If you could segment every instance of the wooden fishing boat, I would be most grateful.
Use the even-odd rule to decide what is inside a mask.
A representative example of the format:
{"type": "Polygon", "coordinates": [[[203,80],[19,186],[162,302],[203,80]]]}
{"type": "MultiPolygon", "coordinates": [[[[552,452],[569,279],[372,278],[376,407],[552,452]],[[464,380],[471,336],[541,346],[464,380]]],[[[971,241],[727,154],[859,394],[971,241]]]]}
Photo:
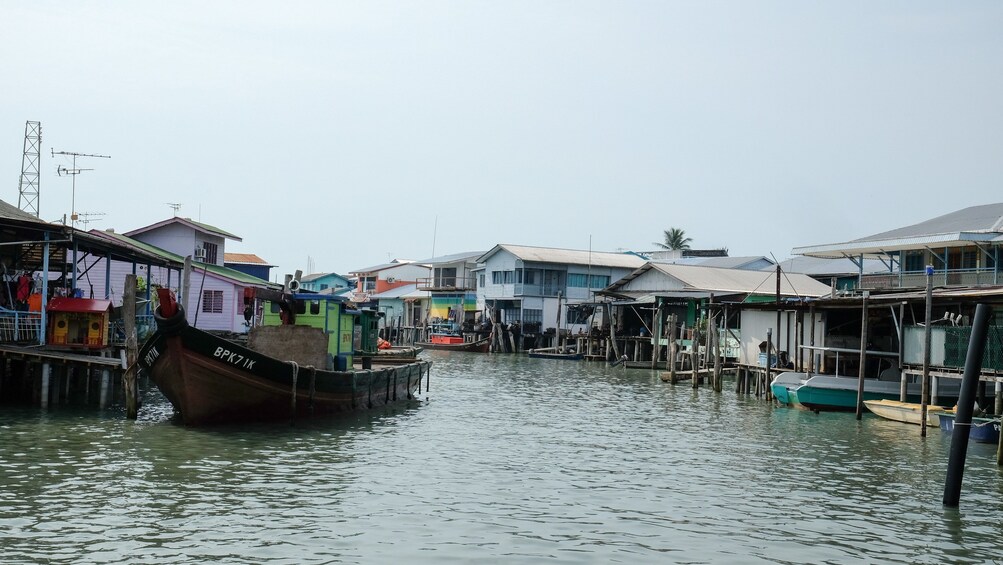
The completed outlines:
{"type": "Polygon", "coordinates": [[[528,357],[533,358],[547,359],[570,360],[576,361],[583,359],[583,354],[574,350],[573,348],[541,348],[537,349],[530,349],[527,353],[528,357]]]}
{"type": "Polygon", "coordinates": [[[472,341],[466,341],[462,335],[442,333],[434,333],[429,336],[430,341],[426,342],[417,342],[416,345],[426,349],[434,350],[457,351],[484,353],[489,352],[490,339],[486,338],[472,341]]]}
{"type": "MultiPolygon", "coordinates": [[[[973,417],[972,420],[969,434],[969,438],[974,441],[982,443],[999,443],[1001,423],[999,418],[993,418],[973,417]]],[[[943,432],[954,432],[956,414],[941,414],[940,419],[940,427],[943,432]]]]}
{"type": "MultiPolygon", "coordinates": [[[[885,399],[865,400],[864,404],[871,412],[880,417],[894,421],[919,425],[922,421],[922,404],[885,399]]],[[[940,427],[940,414],[954,414],[951,409],[935,405],[927,405],[927,422],[929,426],[940,427]]]]}
{"type": "MultiPolygon", "coordinates": [[[[343,298],[323,295],[264,294],[271,299],[272,315],[266,314],[266,324],[252,329],[246,346],[190,326],[171,292],[162,288],[158,292],[160,304],[155,313],[157,329],[140,350],[139,363],[179,413],[184,424],[195,425],[297,418],[365,409],[415,397],[428,373],[431,363],[422,360],[383,365],[375,355],[362,357],[362,368],[355,368],[353,337],[359,312],[348,308],[343,298]]],[[[375,336],[370,350],[375,354],[375,336]]]]}

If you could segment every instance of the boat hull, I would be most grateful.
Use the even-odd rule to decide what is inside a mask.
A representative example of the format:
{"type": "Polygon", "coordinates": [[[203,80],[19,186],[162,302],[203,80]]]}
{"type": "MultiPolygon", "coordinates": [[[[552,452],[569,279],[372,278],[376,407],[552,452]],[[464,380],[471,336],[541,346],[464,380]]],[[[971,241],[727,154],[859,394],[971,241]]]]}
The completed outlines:
{"type": "MultiPolygon", "coordinates": [[[[901,402],[897,400],[865,400],[864,404],[871,412],[880,417],[890,420],[905,423],[920,425],[922,421],[922,405],[917,403],[901,402]]],[[[927,408],[927,424],[936,427],[940,425],[940,415],[948,410],[943,407],[930,404],[927,408]]]]}
{"type": "Polygon", "coordinates": [[[532,358],[545,359],[570,360],[578,361],[583,359],[583,355],[580,353],[567,353],[545,352],[536,352],[532,351],[527,352],[528,357],[532,358]]]}
{"type": "Polygon", "coordinates": [[[797,389],[806,382],[809,377],[806,373],[786,372],[782,372],[770,383],[771,391],[775,399],[781,404],[789,406],[797,406],[800,404],[798,398],[797,389]]]}
{"type": "Polygon", "coordinates": [[[417,342],[416,346],[426,349],[433,350],[456,351],[461,351],[483,353],[487,353],[489,350],[490,339],[477,340],[479,341],[457,343],[417,342]]]}
{"type": "MultiPolygon", "coordinates": [[[[973,417],[970,430],[969,437],[971,440],[982,443],[998,443],[1000,434],[1001,425],[999,419],[973,417]]],[[[940,417],[940,427],[943,432],[953,433],[955,426],[955,414],[945,414],[940,417]]]]}
{"type": "MultiPolygon", "coordinates": [[[[856,410],[858,379],[854,377],[827,375],[817,375],[807,381],[797,389],[798,401],[804,406],[812,410],[819,411],[824,410],[851,411],[856,410]]],[[[901,384],[897,381],[885,381],[873,379],[864,379],[864,389],[863,400],[899,400],[901,392],[901,384]]],[[[941,383],[940,400],[945,402],[957,396],[959,382],[955,380],[949,380],[941,383]]],[[[907,402],[920,402],[919,383],[910,383],[907,387],[907,402]]]]}
{"type": "Polygon", "coordinates": [[[159,329],[146,343],[140,352],[140,364],[178,412],[186,425],[195,425],[297,418],[354,411],[387,404],[414,397],[431,364],[423,360],[386,367],[375,364],[372,370],[330,371],[304,367],[267,356],[225,339],[191,327],[183,323],[166,331],[159,329]]]}

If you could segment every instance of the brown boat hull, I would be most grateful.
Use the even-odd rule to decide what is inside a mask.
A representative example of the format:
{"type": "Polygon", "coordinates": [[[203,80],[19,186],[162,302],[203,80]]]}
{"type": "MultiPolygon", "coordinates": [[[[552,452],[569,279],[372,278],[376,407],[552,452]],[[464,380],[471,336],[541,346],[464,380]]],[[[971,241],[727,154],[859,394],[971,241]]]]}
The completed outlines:
{"type": "Polygon", "coordinates": [[[415,397],[427,375],[431,363],[418,360],[410,363],[381,366],[375,362],[372,370],[332,371],[303,367],[266,356],[217,336],[184,325],[169,332],[159,331],[144,345],[139,362],[149,373],[151,378],[180,414],[183,422],[188,425],[287,419],[346,412],[380,406],[415,397]]]}

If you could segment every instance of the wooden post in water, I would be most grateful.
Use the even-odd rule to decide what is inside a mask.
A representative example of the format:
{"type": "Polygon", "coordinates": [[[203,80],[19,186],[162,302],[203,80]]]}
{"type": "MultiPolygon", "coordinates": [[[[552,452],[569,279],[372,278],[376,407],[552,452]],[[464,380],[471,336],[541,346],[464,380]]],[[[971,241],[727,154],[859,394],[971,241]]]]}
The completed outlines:
{"type": "Polygon", "coordinates": [[[773,338],[772,337],[773,328],[768,328],[767,333],[767,348],[765,366],[765,386],[761,389],[760,386],[760,376],[757,372],[757,399],[759,396],[761,391],[762,390],[767,400],[769,400],[769,385],[771,381],[771,362],[773,338]]]}
{"type": "MultiPolygon", "coordinates": [[[[714,391],[721,394],[723,385],[722,378],[722,373],[720,339],[721,333],[716,320],[715,322],[713,330],[714,337],[713,341],[714,345],[714,366],[713,371],[714,377],[714,391]]],[[[714,319],[720,316],[715,316],[714,319]]]]}
{"type": "Polygon", "coordinates": [[[105,368],[101,370],[99,408],[103,410],[107,408],[110,402],[111,375],[109,369],[105,368]]]}
{"type": "Polygon", "coordinates": [[[653,336],[654,340],[651,363],[651,369],[657,369],[659,360],[661,355],[661,346],[663,319],[663,305],[659,302],[655,310],[653,328],[653,336]]]}
{"type": "Polygon", "coordinates": [[[699,387],[699,377],[701,365],[699,358],[699,351],[700,337],[699,324],[695,324],[693,330],[693,335],[691,351],[691,360],[692,388],[695,389],[699,387]]]}
{"type": "Polygon", "coordinates": [[[128,419],[137,419],[138,413],[138,396],[136,360],[138,355],[136,324],[136,274],[127,274],[125,278],[125,287],[123,291],[122,317],[124,322],[126,358],[126,370],[122,378],[126,409],[126,415],[128,419]]]}
{"type": "Polygon", "coordinates": [[[931,353],[932,335],[931,331],[932,305],[932,278],[934,270],[933,265],[926,265],[926,292],[924,338],[924,351],[921,386],[921,437],[926,437],[927,431],[927,426],[926,422],[928,415],[928,408],[930,388],[930,380],[929,371],[931,359],[931,353]]]}
{"type": "Polygon", "coordinates": [[[858,381],[856,409],[856,419],[861,421],[863,410],[864,383],[866,360],[866,348],[868,337],[868,307],[869,291],[864,290],[862,294],[862,316],[859,360],[858,381]]]}
{"type": "Polygon", "coordinates": [[[670,315],[668,338],[667,369],[668,367],[670,378],[670,383],[674,385],[677,383],[676,365],[677,349],[677,315],[674,313],[670,315]]]}
{"type": "MultiPolygon", "coordinates": [[[[815,326],[816,326],[815,309],[814,302],[809,308],[811,325],[810,334],[810,344],[813,348],[815,344],[815,326]]],[[[811,348],[809,355],[809,365],[808,372],[812,375],[815,371],[816,366],[815,363],[815,350],[811,348]]]]}
{"type": "Polygon", "coordinates": [[[955,417],[955,426],[952,433],[950,452],[943,501],[944,506],[959,507],[961,489],[975,399],[975,394],[979,382],[988,329],[988,324],[992,311],[988,304],[978,304],[975,312],[955,417]]]}
{"type": "Polygon", "coordinates": [[[50,390],[51,368],[50,363],[46,362],[43,362],[41,368],[41,383],[40,400],[42,409],[46,409],[49,407],[50,395],[50,390]]]}
{"type": "Polygon", "coordinates": [[[904,363],[903,359],[904,353],[904,326],[905,302],[901,302],[899,306],[899,318],[897,338],[898,340],[898,368],[900,375],[900,402],[907,402],[907,376],[904,370],[904,363]]]}
{"type": "Polygon", "coordinates": [[[612,313],[612,308],[610,302],[605,302],[604,304],[610,328],[610,341],[614,353],[615,359],[619,359],[621,357],[618,345],[616,341],[615,326],[612,313]]]}

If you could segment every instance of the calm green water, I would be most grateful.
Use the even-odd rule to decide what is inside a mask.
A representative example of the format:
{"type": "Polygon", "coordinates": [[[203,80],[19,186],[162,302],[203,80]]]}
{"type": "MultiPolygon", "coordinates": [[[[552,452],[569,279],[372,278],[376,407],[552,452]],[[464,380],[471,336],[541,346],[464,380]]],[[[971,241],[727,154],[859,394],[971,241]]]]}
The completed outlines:
{"type": "Polygon", "coordinates": [[[921,442],[917,428],[868,417],[858,424],[851,414],[821,414],[775,407],[751,398],[662,383],[653,373],[589,364],[499,356],[433,353],[430,401],[335,421],[205,430],[186,429],[170,420],[170,408],[156,391],[148,391],[138,422],[127,422],[116,412],[0,408],[0,560],[4,563],[464,563],[468,562],[663,563],[986,563],[998,559],[1003,532],[1003,481],[992,446],[971,444],[960,512],[941,507],[949,440],[937,430],[921,442]]]}

